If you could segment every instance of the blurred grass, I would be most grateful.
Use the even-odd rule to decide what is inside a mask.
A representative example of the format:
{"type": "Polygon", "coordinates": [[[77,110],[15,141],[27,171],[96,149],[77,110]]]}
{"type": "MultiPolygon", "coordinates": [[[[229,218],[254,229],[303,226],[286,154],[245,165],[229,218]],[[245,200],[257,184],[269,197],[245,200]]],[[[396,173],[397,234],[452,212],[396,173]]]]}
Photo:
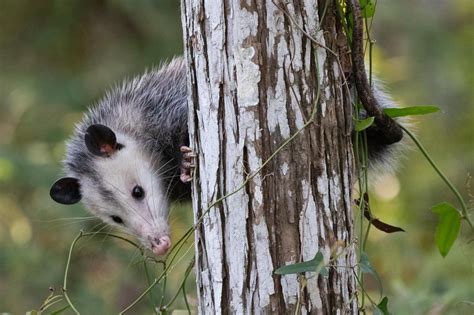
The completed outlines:
{"type": "MultiPolygon", "coordinates": [[[[64,152],[64,142],[87,107],[92,104],[114,83],[137,74],[167,58],[181,54],[182,46],[179,6],[175,0],[43,1],[7,0],[0,3],[0,188],[0,310],[18,314],[40,306],[51,285],[60,291],[69,245],[80,229],[91,229],[98,221],[58,220],[56,219],[88,216],[81,206],[62,207],[49,199],[49,186],[60,174],[60,161],[64,152]]],[[[375,65],[390,91],[405,105],[436,105],[442,108],[441,113],[419,119],[417,126],[419,137],[463,194],[467,196],[466,178],[474,165],[474,15],[473,2],[469,0],[400,1],[379,1],[374,26],[376,44],[375,65]]],[[[383,220],[405,228],[405,234],[386,235],[376,231],[371,232],[368,253],[382,278],[390,309],[398,314],[461,314],[474,313],[472,306],[461,301],[474,301],[474,254],[466,236],[458,241],[446,259],[441,258],[434,245],[435,218],[430,211],[431,206],[444,200],[457,203],[419,153],[413,150],[404,161],[400,176],[384,178],[383,191],[373,191],[374,213],[383,220]]],[[[139,294],[146,284],[141,264],[134,264],[138,252],[120,242],[97,237],[82,241],[74,257],[69,283],[72,298],[84,314],[115,313],[139,294]]],[[[181,205],[172,212],[172,230],[179,235],[192,224],[190,209],[181,205]]],[[[150,304],[145,300],[133,313],[150,313],[150,304]]],[[[180,272],[174,272],[168,282],[172,287],[179,283],[180,272]]],[[[188,279],[188,288],[194,287],[193,280],[188,279]]],[[[154,293],[161,296],[158,287],[154,293]]]]}

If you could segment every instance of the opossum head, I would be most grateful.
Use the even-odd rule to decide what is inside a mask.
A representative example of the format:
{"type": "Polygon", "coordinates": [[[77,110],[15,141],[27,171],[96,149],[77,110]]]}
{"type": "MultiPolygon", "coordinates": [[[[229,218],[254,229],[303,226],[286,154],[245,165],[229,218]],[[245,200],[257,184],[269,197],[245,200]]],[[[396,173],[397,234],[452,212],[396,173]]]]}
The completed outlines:
{"type": "Polygon", "coordinates": [[[53,184],[50,194],[54,201],[64,204],[72,204],[82,201],[89,210],[106,223],[119,228],[135,236],[148,248],[158,255],[166,254],[171,245],[168,222],[168,215],[169,203],[163,181],[160,174],[164,166],[160,161],[144,150],[135,139],[119,132],[115,133],[109,128],[103,125],[96,124],[88,127],[81,138],[69,144],[66,164],[70,177],[61,178],[53,184]]]}

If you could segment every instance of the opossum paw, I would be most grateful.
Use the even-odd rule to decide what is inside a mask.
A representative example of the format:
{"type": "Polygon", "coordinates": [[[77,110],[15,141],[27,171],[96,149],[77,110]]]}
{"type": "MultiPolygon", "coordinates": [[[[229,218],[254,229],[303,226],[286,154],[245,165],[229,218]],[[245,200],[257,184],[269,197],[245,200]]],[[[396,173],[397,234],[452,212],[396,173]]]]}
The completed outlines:
{"type": "Polygon", "coordinates": [[[186,146],[181,146],[179,150],[183,153],[181,167],[181,172],[180,179],[183,183],[187,183],[191,181],[193,177],[192,174],[195,167],[195,163],[194,165],[196,155],[194,153],[191,148],[190,148],[186,146]]]}

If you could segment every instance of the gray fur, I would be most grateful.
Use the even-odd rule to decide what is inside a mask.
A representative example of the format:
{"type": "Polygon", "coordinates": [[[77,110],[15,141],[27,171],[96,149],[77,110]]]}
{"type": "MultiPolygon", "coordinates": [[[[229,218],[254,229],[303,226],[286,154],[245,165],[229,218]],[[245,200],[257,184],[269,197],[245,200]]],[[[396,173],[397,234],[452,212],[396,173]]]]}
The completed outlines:
{"type": "MultiPolygon", "coordinates": [[[[188,144],[187,120],[186,83],[184,63],[183,58],[176,58],[160,69],[155,69],[124,83],[108,92],[102,100],[88,111],[81,123],[77,125],[73,136],[68,142],[64,164],[66,173],[72,177],[89,176],[97,185],[97,189],[102,189],[101,181],[92,163],[97,157],[88,151],[84,142],[84,135],[87,128],[93,124],[101,124],[110,128],[115,132],[121,132],[130,136],[142,145],[156,159],[160,159],[163,164],[172,159],[176,161],[165,166],[168,171],[164,177],[176,176],[179,169],[180,156],[179,147],[188,144]]],[[[108,199],[113,199],[110,195],[108,199]]]]}

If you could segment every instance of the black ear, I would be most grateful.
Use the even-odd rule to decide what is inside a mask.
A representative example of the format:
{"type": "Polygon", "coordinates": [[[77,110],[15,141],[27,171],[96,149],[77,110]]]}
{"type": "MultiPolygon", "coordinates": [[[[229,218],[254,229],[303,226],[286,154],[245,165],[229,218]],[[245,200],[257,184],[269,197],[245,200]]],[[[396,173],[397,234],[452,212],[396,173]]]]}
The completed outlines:
{"type": "Polygon", "coordinates": [[[50,190],[50,195],[53,200],[59,203],[64,204],[74,204],[80,201],[81,199],[80,186],[79,181],[75,178],[68,177],[64,177],[56,181],[52,186],[50,190]]]}
{"type": "Polygon", "coordinates": [[[109,128],[103,125],[99,124],[95,124],[88,127],[85,134],[85,143],[89,151],[95,155],[104,157],[108,157],[112,155],[116,150],[120,149],[121,145],[117,143],[115,133],[109,128]]]}

